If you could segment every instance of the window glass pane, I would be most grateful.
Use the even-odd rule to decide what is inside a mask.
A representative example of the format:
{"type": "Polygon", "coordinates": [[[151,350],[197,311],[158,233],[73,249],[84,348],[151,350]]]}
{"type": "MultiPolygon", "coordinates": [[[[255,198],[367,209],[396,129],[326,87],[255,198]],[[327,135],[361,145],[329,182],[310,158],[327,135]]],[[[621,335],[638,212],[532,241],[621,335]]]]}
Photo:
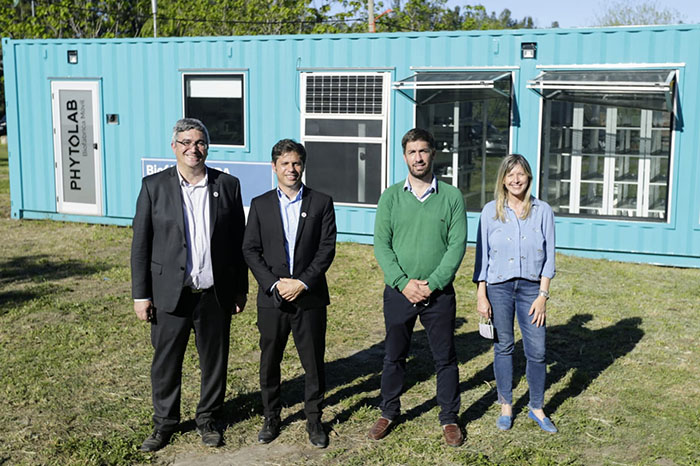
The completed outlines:
{"type": "Polygon", "coordinates": [[[420,72],[415,74],[415,81],[424,83],[435,82],[441,82],[468,83],[473,85],[479,83],[483,86],[490,85],[495,81],[501,80],[509,78],[509,73],[502,71],[441,71],[439,72],[420,72]]]}
{"type": "Polygon", "coordinates": [[[206,126],[210,134],[211,144],[232,145],[240,146],[245,145],[243,83],[243,75],[191,75],[185,77],[185,117],[200,119],[206,126]]]}
{"type": "Polygon", "coordinates": [[[624,156],[622,157],[615,157],[615,173],[614,171],[615,181],[621,181],[638,183],[640,164],[640,158],[636,156],[624,156]]]}
{"type": "Polygon", "coordinates": [[[670,147],[671,133],[667,126],[667,128],[652,128],[651,138],[650,143],[650,154],[657,156],[667,156],[670,152],[670,147]]]}
{"type": "Polygon", "coordinates": [[[652,220],[666,220],[667,212],[672,116],[669,112],[639,108],[606,106],[581,102],[546,101],[542,140],[540,197],[551,205],[555,212],[574,215],[646,218],[652,220]]]}
{"type": "Polygon", "coordinates": [[[624,128],[622,129],[618,129],[616,133],[616,137],[615,154],[640,154],[640,139],[641,137],[639,129],[624,128]]]}
{"type": "Polygon", "coordinates": [[[652,184],[650,188],[649,217],[653,218],[664,219],[666,213],[667,191],[667,186],[664,184],[652,184]]]}
{"type": "Polygon", "coordinates": [[[381,189],[381,144],[314,142],[307,142],[305,145],[307,150],[306,183],[313,188],[331,195],[336,203],[358,203],[377,204],[381,189]]]}
{"type": "Polygon", "coordinates": [[[331,119],[307,119],[305,123],[305,136],[334,136],[373,137],[382,137],[382,120],[353,120],[331,119]]]}
{"type": "Polygon", "coordinates": [[[638,187],[636,183],[615,183],[614,188],[613,214],[621,216],[635,216],[638,207],[637,200],[637,193],[638,187]]]}
{"type": "MultiPolygon", "coordinates": [[[[583,104],[584,125],[586,127],[595,127],[605,129],[607,121],[607,113],[605,108],[600,105],[592,104],[583,104]]],[[[567,110],[572,111],[574,107],[573,105],[567,105],[567,110]]]]}
{"type": "Polygon", "coordinates": [[[603,186],[602,182],[590,181],[582,181],[580,188],[580,196],[579,203],[581,212],[588,214],[599,214],[602,212],[603,190],[603,186]]]}
{"type": "Polygon", "coordinates": [[[672,70],[573,70],[569,71],[545,71],[539,78],[546,82],[588,85],[600,83],[607,84],[613,87],[618,87],[623,88],[635,85],[644,84],[650,87],[654,87],[654,85],[662,85],[670,79],[668,75],[673,74],[672,70]]]}
{"type": "Polygon", "coordinates": [[[581,180],[604,182],[604,157],[600,156],[583,156],[581,159],[581,180]]]}
{"type": "Polygon", "coordinates": [[[630,108],[671,111],[670,103],[673,91],[674,70],[571,70],[569,71],[546,71],[540,74],[535,80],[530,82],[528,86],[536,90],[547,99],[574,102],[599,104],[607,106],[624,107],[630,108]]]}
{"type": "Polygon", "coordinates": [[[587,155],[604,154],[605,152],[606,137],[605,128],[584,128],[582,132],[582,146],[579,148],[582,153],[587,155]]]}
{"type": "Polygon", "coordinates": [[[557,211],[563,213],[568,213],[569,211],[570,188],[571,184],[568,177],[560,176],[562,177],[550,177],[548,183],[546,183],[546,190],[543,194],[543,198],[548,199],[551,205],[556,205],[558,209],[557,211]]]}
{"type": "Polygon", "coordinates": [[[438,152],[434,164],[434,172],[438,179],[459,188],[463,194],[467,211],[480,211],[483,206],[492,199],[495,180],[501,159],[507,154],[509,145],[510,103],[508,98],[487,98],[483,93],[481,100],[439,102],[416,105],[416,126],[426,129],[434,135],[438,152]]]}

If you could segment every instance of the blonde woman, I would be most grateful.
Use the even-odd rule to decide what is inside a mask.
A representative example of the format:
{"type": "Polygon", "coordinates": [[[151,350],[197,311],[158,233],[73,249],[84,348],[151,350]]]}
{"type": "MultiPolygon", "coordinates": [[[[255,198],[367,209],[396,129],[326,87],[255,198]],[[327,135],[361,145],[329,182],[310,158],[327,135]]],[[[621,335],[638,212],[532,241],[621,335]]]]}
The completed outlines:
{"type": "Polygon", "coordinates": [[[555,274],[554,217],[550,205],[531,196],[532,174],[528,161],[521,155],[512,153],[504,158],[499,168],[493,200],[484,206],[480,220],[473,280],[477,285],[477,311],[483,318],[491,318],[496,332],[494,344],[494,370],[501,413],[496,426],[502,430],[511,429],[513,416],[512,395],[514,336],[514,319],[517,318],[521,332],[526,360],[526,373],[529,389],[529,416],[544,431],[555,433],[557,429],[543,411],[544,392],[546,375],[545,344],[546,307],[550,283],[555,274]]]}

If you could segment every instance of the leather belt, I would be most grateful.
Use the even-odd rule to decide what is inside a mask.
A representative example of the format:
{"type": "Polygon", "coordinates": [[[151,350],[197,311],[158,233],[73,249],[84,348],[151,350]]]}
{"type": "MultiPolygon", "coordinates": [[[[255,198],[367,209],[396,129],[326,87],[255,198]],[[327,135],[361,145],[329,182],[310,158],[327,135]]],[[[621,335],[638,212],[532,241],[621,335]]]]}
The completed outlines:
{"type": "Polygon", "coordinates": [[[189,292],[191,294],[200,294],[210,290],[211,288],[202,289],[198,289],[190,287],[185,287],[184,290],[189,292]]]}

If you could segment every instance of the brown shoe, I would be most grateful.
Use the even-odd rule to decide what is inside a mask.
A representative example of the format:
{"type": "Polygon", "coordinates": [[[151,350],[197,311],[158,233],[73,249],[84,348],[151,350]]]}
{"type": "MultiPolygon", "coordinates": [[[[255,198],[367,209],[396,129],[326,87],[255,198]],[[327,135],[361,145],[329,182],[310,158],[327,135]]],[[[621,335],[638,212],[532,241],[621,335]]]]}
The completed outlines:
{"type": "Polygon", "coordinates": [[[453,447],[458,447],[463,444],[464,438],[460,428],[457,424],[448,424],[442,426],[444,438],[447,445],[453,447]]]}
{"type": "Polygon", "coordinates": [[[392,424],[391,420],[381,417],[375,422],[368,434],[368,437],[373,440],[379,440],[385,437],[388,433],[392,424]]]}

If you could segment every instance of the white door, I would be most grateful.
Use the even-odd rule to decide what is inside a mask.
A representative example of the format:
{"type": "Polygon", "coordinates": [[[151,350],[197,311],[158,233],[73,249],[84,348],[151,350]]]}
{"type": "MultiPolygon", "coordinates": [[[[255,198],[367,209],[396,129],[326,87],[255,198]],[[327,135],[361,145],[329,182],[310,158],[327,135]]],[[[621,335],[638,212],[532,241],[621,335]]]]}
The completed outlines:
{"type": "Polygon", "coordinates": [[[52,81],[51,88],[55,168],[57,212],[69,214],[92,215],[103,216],[103,206],[101,140],[101,131],[100,86],[98,81],[52,81]]]}

